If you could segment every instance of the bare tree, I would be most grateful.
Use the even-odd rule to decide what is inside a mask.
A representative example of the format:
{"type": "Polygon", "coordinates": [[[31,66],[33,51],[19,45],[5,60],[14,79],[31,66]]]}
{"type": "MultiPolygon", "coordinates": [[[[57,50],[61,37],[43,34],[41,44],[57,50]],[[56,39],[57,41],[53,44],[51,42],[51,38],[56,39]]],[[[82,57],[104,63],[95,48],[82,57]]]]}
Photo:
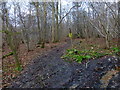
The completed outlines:
{"type": "Polygon", "coordinates": [[[52,42],[56,41],[55,40],[55,5],[53,1],[52,3],[52,42]]]}
{"type": "MultiPolygon", "coordinates": [[[[19,52],[20,38],[18,34],[20,33],[16,32],[16,23],[15,21],[15,26],[13,27],[9,22],[8,12],[9,14],[8,9],[5,2],[4,4],[3,2],[3,5],[4,9],[2,9],[6,12],[4,13],[5,15],[4,20],[6,23],[4,27],[3,33],[5,33],[6,38],[7,36],[6,40],[8,45],[12,51],[16,62],[16,66],[17,70],[21,70],[21,68],[20,61],[18,56],[19,52]]],[[[14,13],[15,14],[16,14],[15,10],[14,13]]]]}
{"type": "Polygon", "coordinates": [[[47,3],[45,1],[43,4],[44,15],[43,19],[44,17],[43,22],[44,22],[43,26],[44,24],[43,29],[44,27],[43,33],[42,42],[42,46],[40,47],[44,48],[46,39],[46,34],[47,32],[46,31],[47,27],[46,29],[47,21],[47,3]]]}

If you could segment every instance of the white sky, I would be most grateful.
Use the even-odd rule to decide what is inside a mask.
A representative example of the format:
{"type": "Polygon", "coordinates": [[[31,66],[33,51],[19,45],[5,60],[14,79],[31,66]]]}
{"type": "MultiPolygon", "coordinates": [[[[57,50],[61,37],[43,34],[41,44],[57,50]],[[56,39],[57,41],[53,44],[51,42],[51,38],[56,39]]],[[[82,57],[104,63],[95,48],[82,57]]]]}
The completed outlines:
{"type": "MultiPolygon", "coordinates": [[[[67,12],[72,6],[72,2],[75,1],[89,1],[87,0],[61,0],[61,1],[62,3],[61,2],[62,6],[62,10],[63,9],[67,12]]],[[[25,13],[28,14],[29,13],[28,8],[27,6],[26,8],[26,4],[30,1],[28,0],[6,0],[10,3],[16,2],[20,1],[21,5],[20,6],[22,7],[22,11],[23,9],[25,13]]],[[[10,11],[11,14],[13,14],[14,10],[14,6],[12,4],[10,11]]],[[[119,1],[117,0],[93,0],[95,1],[111,1],[109,2],[113,1],[116,2],[114,1],[119,1]]],[[[44,1],[46,0],[42,0],[40,1],[44,1]]],[[[45,1],[49,1],[51,0],[47,0],[45,1]]],[[[33,0],[36,1],[37,1],[37,0],[33,0]]],[[[92,1],[92,0],[88,0],[91,1],[92,1]]],[[[60,1],[60,0],[57,0],[59,1],[60,1]]],[[[84,6],[86,6],[85,4],[84,6]]],[[[39,1],[41,0],[38,0],[39,1]]]]}
{"type": "MultiPolygon", "coordinates": [[[[69,10],[70,7],[72,7],[72,2],[68,2],[67,0],[62,0],[62,4],[61,2],[62,6],[62,8],[66,10],[65,11],[69,10]]],[[[26,4],[27,4],[29,0],[24,0],[26,1],[22,0],[24,1],[20,2],[21,9],[24,10],[24,11],[27,15],[29,13],[28,8],[27,6],[26,8],[26,4]]],[[[8,5],[9,8],[11,4],[11,6],[10,11],[8,11],[12,14],[14,11],[13,0],[8,0],[9,4],[8,5]]],[[[17,2],[19,0],[14,0],[14,2],[17,2]]]]}
{"type": "MultiPolygon", "coordinates": [[[[67,3],[72,2],[79,2],[83,1],[88,2],[116,2],[120,1],[120,0],[61,0],[63,2],[65,3],[69,2],[67,3]]],[[[0,1],[9,1],[16,2],[14,1],[19,2],[30,2],[28,1],[39,2],[37,1],[42,2],[49,2],[56,1],[60,1],[60,0],[1,0],[0,1]]]]}

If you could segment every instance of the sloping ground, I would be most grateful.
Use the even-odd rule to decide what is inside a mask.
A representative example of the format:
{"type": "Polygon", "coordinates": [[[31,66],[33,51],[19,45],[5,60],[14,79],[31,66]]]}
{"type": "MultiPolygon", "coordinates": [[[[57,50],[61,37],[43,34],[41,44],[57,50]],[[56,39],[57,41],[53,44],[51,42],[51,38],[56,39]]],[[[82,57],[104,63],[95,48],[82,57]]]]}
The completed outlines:
{"type": "MultiPolygon", "coordinates": [[[[25,68],[27,64],[31,62],[33,60],[39,55],[44,54],[49,51],[52,51],[50,50],[57,47],[55,46],[61,46],[61,44],[65,44],[66,42],[64,41],[60,41],[62,42],[52,43],[47,43],[45,44],[45,48],[38,47],[40,46],[39,44],[34,47],[34,50],[32,50],[28,52],[26,47],[25,44],[21,43],[23,44],[20,44],[19,49],[19,59],[21,63],[23,69],[24,68],[25,68]]],[[[11,56],[8,56],[2,59],[2,66],[1,64],[2,68],[1,66],[2,70],[2,79],[3,87],[6,86],[8,86],[13,80],[13,78],[17,77],[20,73],[19,71],[15,70],[16,66],[15,63],[16,63],[13,55],[9,55],[11,56]]],[[[5,45],[2,50],[3,51],[2,54],[3,56],[10,53],[11,51],[9,47],[5,44],[5,45]]]]}
{"type": "MultiPolygon", "coordinates": [[[[119,59],[120,58],[114,57],[110,57],[110,56],[99,58],[101,59],[85,61],[80,64],[79,64],[75,62],[71,63],[66,62],[60,58],[63,54],[63,53],[69,46],[69,44],[64,44],[48,52],[44,55],[42,55],[37,58],[30,63],[27,67],[22,73],[21,75],[14,80],[10,86],[7,87],[12,88],[40,88],[44,87],[49,88],[86,88],[91,87],[95,88],[99,88],[104,84],[101,82],[101,78],[105,76],[108,71],[115,70],[115,69],[119,64],[120,66],[119,59]]],[[[120,82],[116,80],[119,79],[119,76],[115,76],[119,73],[115,73],[117,74],[110,79],[110,84],[108,81],[108,87],[120,87],[120,82]],[[113,83],[113,81],[116,82],[116,83],[113,83]],[[117,83],[117,85],[115,84],[117,83]]]]}
{"type": "MultiPolygon", "coordinates": [[[[102,88],[102,86],[106,83],[102,83],[101,81],[102,77],[104,77],[108,71],[115,70],[115,67],[118,66],[118,60],[120,60],[114,57],[103,57],[103,58],[95,60],[88,61],[87,63],[85,62],[79,65],[80,64],[73,64],[74,70],[74,71],[71,81],[65,85],[65,88],[67,84],[67,87],[86,88],[102,88]]],[[[107,78],[104,80],[108,79],[110,78],[107,78]]],[[[120,87],[120,83],[118,83],[119,85],[120,87]]]]}
{"type": "Polygon", "coordinates": [[[109,88],[120,88],[120,72],[118,73],[111,79],[109,84],[108,87],[109,88]]]}
{"type": "Polygon", "coordinates": [[[42,56],[41,56],[36,59],[32,61],[35,61],[31,63],[22,74],[22,75],[18,76],[20,77],[16,79],[15,82],[12,83],[12,86],[9,87],[15,87],[13,88],[20,87],[27,88],[34,87],[38,88],[43,87],[59,87],[64,81],[64,83],[68,81],[70,76],[72,75],[71,70],[71,68],[69,64],[63,61],[60,57],[64,51],[68,46],[68,43],[66,46],[66,44],[61,46],[57,48],[56,48],[42,56]]]}

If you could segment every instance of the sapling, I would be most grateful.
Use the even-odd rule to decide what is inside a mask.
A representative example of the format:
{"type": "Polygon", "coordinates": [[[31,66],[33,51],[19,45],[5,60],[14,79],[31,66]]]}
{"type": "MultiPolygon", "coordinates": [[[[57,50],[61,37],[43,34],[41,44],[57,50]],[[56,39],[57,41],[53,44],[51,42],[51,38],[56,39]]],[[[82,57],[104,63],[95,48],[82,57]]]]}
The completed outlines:
{"type": "Polygon", "coordinates": [[[16,65],[16,70],[20,71],[22,69],[21,66],[18,56],[18,50],[20,42],[19,37],[18,33],[19,35],[20,33],[13,31],[3,30],[5,31],[1,31],[5,33],[7,38],[6,39],[9,46],[12,51],[13,55],[15,59],[16,65]]]}
{"type": "Polygon", "coordinates": [[[69,30],[69,37],[71,41],[71,45],[73,49],[73,43],[72,39],[73,35],[70,28],[69,27],[70,32],[69,30]]]}

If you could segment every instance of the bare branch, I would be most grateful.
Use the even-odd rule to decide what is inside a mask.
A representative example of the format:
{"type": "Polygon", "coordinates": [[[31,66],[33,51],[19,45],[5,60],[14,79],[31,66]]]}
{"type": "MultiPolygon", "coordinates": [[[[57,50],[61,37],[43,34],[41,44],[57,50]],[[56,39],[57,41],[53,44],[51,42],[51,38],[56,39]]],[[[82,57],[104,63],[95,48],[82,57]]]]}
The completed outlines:
{"type": "Polygon", "coordinates": [[[62,22],[63,19],[70,13],[73,8],[77,7],[81,7],[82,4],[78,5],[76,5],[70,8],[70,9],[61,19],[58,25],[62,22]]]}

